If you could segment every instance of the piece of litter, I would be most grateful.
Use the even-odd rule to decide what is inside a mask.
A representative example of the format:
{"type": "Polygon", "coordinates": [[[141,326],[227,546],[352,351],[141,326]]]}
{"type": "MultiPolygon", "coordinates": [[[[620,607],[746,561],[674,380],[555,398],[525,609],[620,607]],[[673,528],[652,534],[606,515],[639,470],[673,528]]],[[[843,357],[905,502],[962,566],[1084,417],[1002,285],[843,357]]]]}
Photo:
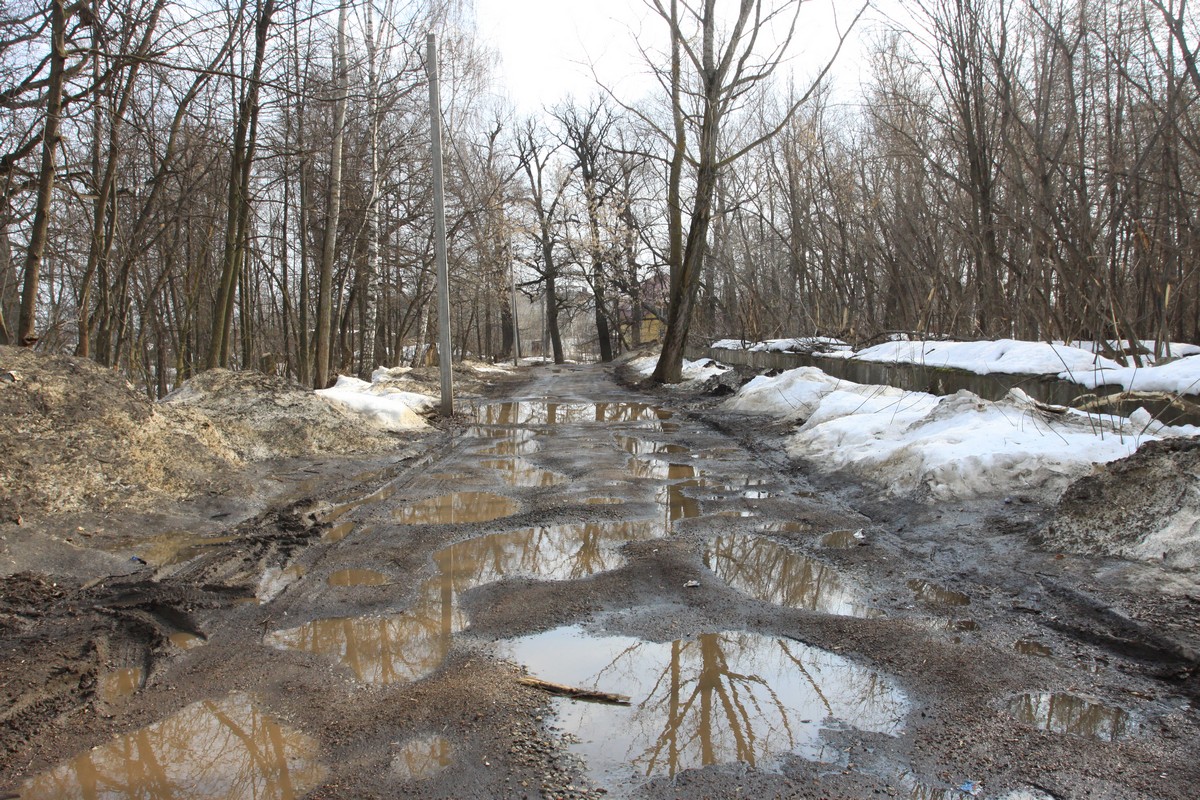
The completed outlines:
{"type": "Polygon", "coordinates": [[[862,528],[854,532],[853,537],[858,540],[862,540],[866,538],[866,536],[862,528]]]}
{"type": "Polygon", "coordinates": [[[959,787],[959,791],[966,793],[972,796],[977,796],[981,791],[981,787],[977,782],[967,780],[959,787]]]}
{"type": "Polygon", "coordinates": [[[684,584],[684,588],[699,588],[701,583],[697,580],[690,580],[684,584]]]}

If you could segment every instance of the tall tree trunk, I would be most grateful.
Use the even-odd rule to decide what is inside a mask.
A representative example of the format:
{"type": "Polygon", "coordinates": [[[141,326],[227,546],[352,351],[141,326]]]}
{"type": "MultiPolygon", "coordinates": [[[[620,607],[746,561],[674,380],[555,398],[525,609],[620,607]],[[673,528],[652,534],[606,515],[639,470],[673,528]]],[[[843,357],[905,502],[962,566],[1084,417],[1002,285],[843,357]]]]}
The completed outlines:
{"type": "Polygon", "coordinates": [[[249,216],[249,186],[256,139],[259,89],[269,27],[274,9],[274,0],[263,0],[256,25],[255,52],[250,78],[239,107],[233,144],[228,195],[228,214],[221,276],[213,320],[213,328],[207,362],[209,368],[228,367],[231,338],[232,320],[236,288],[243,261],[249,216]]]}
{"type": "Polygon", "coordinates": [[[345,121],[348,95],[346,83],[346,0],[342,0],[339,6],[337,44],[337,78],[335,82],[337,97],[335,102],[328,202],[324,242],[319,274],[316,339],[316,361],[314,369],[314,388],[326,388],[330,383],[332,323],[332,280],[340,212],[342,185],[342,162],[345,121]]]}
{"type": "Polygon", "coordinates": [[[42,154],[33,225],[25,260],[25,270],[17,335],[17,345],[31,347],[37,343],[36,316],[40,286],[40,273],[49,226],[55,179],[57,150],[60,138],[60,127],[66,70],[66,15],[63,0],[50,0],[51,24],[50,70],[48,75],[46,118],[42,136],[42,154]]]}

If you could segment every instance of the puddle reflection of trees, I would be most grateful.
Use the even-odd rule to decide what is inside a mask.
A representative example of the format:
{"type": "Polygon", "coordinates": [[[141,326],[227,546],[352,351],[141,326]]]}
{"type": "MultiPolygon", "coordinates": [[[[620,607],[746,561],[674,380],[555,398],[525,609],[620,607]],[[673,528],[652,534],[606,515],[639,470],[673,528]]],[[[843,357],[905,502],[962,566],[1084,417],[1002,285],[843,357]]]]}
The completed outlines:
{"type": "Polygon", "coordinates": [[[458,608],[458,597],[467,590],[506,578],[525,577],[553,580],[579,579],[614,569],[622,563],[619,546],[629,541],[653,538],[665,533],[660,525],[650,520],[615,523],[580,524],[526,529],[488,535],[464,541],[433,554],[437,573],[423,585],[416,605],[400,615],[317,620],[295,628],[269,633],[263,641],[270,646],[316,653],[341,661],[362,681],[379,685],[417,680],[438,668],[448,653],[452,636],[467,624],[458,608]]]}
{"type": "Polygon", "coordinates": [[[391,767],[397,777],[406,780],[428,777],[448,767],[452,761],[452,747],[449,741],[442,736],[432,735],[410,740],[404,743],[397,754],[393,757],[391,767]]]}
{"type": "Polygon", "coordinates": [[[786,546],[755,534],[731,534],[716,537],[710,542],[704,557],[706,566],[731,587],[761,601],[789,607],[830,614],[864,617],[874,616],[879,613],[861,600],[861,591],[850,585],[830,566],[806,557],[786,546]]]}
{"type": "Polygon", "coordinates": [[[813,754],[819,746],[820,723],[846,725],[862,730],[894,735],[908,711],[907,700],[886,678],[837,655],[788,640],[741,632],[704,634],[692,639],[659,644],[623,637],[585,637],[573,628],[513,641],[514,657],[540,677],[632,695],[636,704],[629,709],[561,701],[558,724],[584,741],[578,746],[596,777],[607,784],[628,774],[630,765],[641,777],[672,776],[687,768],[739,761],[763,767],[786,753],[813,754]],[[562,640],[566,635],[580,639],[566,645],[562,640]]]}
{"type": "Polygon", "coordinates": [[[464,524],[486,522],[514,515],[518,509],[516,503],[509,498],[489,492],[468,491],[449,494],[418,501],[396,511],[395,518],[404,524],[464,524]]]}
{"type": "Polygon", "coordinates": [[[475,421],[480,424],[497,425],[563,424],[593,422],[657,422],[672,417],[670,412],[643,403],[561,403],[541,401],[519,401],[484,405],[477,408],[475,421]]]}
{"type": "Polygon", "coordinates": [[[1115,741],[1127,736],[1130,718],[1126,711],[1066,693],[1031,693],[1019,697],[1010,705],[1010,710],[1018,720],[1050,732],[1072,734],[1107,741],[1115,741]]]}
{"type": "Polygon", "coordinates": [[[78,798],[178,798],[287,800],[304,794],[324,779],[326,769],[315,760],[317,745],[310,737],[289,729],[257,710],[245,695],[236,694],[222,700],[200,702],[187,707],[164,720],[81,754],[54,770],[25,782],[20,795],[24,800],[78,798]]]}

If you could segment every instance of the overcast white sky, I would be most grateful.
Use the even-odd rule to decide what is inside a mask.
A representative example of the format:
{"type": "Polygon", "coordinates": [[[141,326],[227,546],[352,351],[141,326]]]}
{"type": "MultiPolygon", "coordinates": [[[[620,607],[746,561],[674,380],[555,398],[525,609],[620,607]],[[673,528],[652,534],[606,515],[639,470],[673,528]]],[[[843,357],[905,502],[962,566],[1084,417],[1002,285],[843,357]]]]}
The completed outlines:
{"type": "MultiPolygon", "coordinates": [[[[633,99],[653,88],[633,40],[640,34],[649,42],[662,33],[663,21],[651,17],[644,0],[476,0],[478,36],[497,50],[500,57],[499,80],[521,113],[531,113],[571,95],[584,100],[597,92],[591,67],[623,97],[633,99]]],[[[793,49],[799,76],[810,74],[831,55],[839,25],[846,26],[860,4],[854,0],[809,0],[801,10],[800,33],[793,49]]],[[[862,62],[860,41],[870,25],[862,26],[855,44],[839,64],[842,86],[857,85],[862,62]]],[[[894,7],[899,0],[876,0],[875,6],[894,7]]]]}

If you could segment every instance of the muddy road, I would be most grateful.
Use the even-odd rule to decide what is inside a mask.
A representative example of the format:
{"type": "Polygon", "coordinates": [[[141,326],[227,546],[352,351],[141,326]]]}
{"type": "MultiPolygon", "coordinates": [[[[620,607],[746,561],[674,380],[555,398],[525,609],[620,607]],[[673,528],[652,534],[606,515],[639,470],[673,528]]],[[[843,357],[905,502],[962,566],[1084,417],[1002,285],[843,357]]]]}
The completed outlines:
{"type": "Polygon", "coordinates": [[[557,797],[733,798],[816,797],[994,798],[1195,798],[1200,791],[1194,597],[1166,602],[1152,590],[1172,575],[1146,567],[1038,552],[1028,542],[1040,510],[1019,503],[947,508],[875,503],[807,476],[782,458],[763,422],[672,408],[671,401],[623,390],[599,367],[537,369],[527,382],[464,410],[466,418],[424,455],[365,466],[353,491],[312,489],[315,499],[272,511],[217,535],[198,536],[125,574],[85,582],[24,574],[6,578],[0,612],[0,659],[4,731],[0,795],[26,798],[557,797]],[[629,698],[626,705],[551,695],[526,677],[629,698]]]}

